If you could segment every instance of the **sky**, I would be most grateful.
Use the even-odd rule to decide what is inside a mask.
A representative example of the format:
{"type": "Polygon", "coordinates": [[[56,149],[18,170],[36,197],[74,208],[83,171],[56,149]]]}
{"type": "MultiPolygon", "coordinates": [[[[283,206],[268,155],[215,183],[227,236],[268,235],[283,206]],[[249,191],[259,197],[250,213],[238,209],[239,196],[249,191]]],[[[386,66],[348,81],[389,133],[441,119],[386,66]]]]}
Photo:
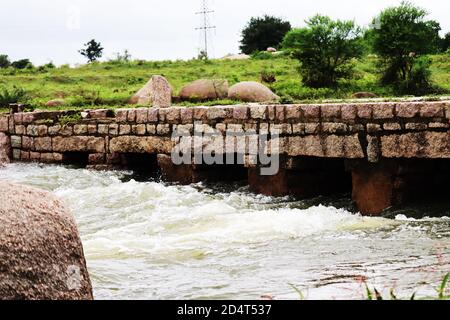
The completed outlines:
{"type": "MultiPolygon", "coordinates": [[[[197,55],[202,45],[201,34],[195,28],[201,26],[201,17],[194,13],[201,11],[202,0],[1,0],[0,13],[0,54],[8,54],[11,60],[29,58],[37,66],[51,61],[58,65],[84,63],[85,59],[78,52],[84,44],[93,38],[101,42],[105,49],[103,60],[112,58],[116,52],[123,52],[126,48],[131,54],[133,59],[162,60],[191,59],[197,55]]],[[[211,24],[217,27],[210,32],[211,49],[211,57],[219,58],[229,53],[238,53],[241,31],[251,17],[267,14],[278,16],[291,22],[294,27],[304,26],[304,20],[318,13],[341,19],[354,20],[360,25],[367,26],[376,15],[384,8],[399,4],[401,0],[246,0],[208,0],[210,9],[216,11],[210,16],[211,24]]],[[[439,21],[444,33],[450,32],[450,1],[440,0],[412,0],[411,2],[424,8],[430,13],[429,18],[439,21]]]]}

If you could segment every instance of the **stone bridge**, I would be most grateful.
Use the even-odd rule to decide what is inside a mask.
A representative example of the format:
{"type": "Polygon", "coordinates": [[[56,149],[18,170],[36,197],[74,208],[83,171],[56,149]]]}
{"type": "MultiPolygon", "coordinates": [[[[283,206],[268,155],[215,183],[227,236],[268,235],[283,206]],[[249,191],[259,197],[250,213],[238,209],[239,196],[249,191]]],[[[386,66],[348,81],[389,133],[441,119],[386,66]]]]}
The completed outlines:
{"type": "Polygon", "coordinates": [[[7,157],[12,161],[75,164],[94,169],[128,168],[160,173],[166,181],[186,184],[206,180],[247,180],[252,191],[268,195],[279,196],[290,195],[302,198],[325,194],[351,191],[357,209],[365,214],[379,215],[387,208],[413,200],[420,196],[447,191],[450,174],[450,101],[404,102],[296,105],[249,105],[202,107],[141,108],[131,109],[15,113],[0,116],[0,159],[7,157]],[[215,132],[214,138],[203,144],[203,151],[209,148],[210,155],[217,159],[221,155],[236,159],[235,164],[193,162],[175,165],[170,154],[184,140],[196,134],[197,127],[203,132],[215,132]],[[279,159],[279,170],[273,175],[261,175],[261,169],[270,165],[262,162],[257,154],[250,152],[257,141],[249,138],[254,135],[268,137],[264,152],[279,159]],[[225,148],[229,133],[246,136],[243,149],[225,148]],[[183,134],[174,136],[175,132],[183,134]]]}

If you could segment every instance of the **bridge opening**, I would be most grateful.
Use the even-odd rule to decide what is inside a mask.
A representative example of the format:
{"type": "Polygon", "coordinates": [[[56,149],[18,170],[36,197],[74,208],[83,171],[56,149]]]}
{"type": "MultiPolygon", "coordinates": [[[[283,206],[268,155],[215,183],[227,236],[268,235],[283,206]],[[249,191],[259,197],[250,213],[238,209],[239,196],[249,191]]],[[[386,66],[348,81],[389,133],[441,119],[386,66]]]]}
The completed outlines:
{"type": "Polygon", "coordinates": [[[89,153],[85,152],[68,152],[63,154],[62,164],[69,165],[81,168],[85,168],[88,165],[89,161],[89,153]]]}
{"type": "Polygon", "coordinates": [[[259,167],[249,169],[249,181],[250,189],[256,193],[260,193],[271,196],[283,196],[290,195],[299,198],[309,198],[317,196],[351,192],[352,184],[351,173],[347,171],[344,159],[305,157],[290,157],[282,159],[279,172],[273,176],[263,176],[259,167]]]}
{"type": "Polygon", "coordinates": [[[358,209],[363,213],[377,215],[390,209],[394,209],[402,205],[414,205],[428,203],[432,204],[448,202],[448,182],[450,178],[450,159],[383,159],[378,163],[371,164],[366,161],[349,161],[349,168],[352,172],[353,183],[352,190],[353,199],[358,209]]]}
{"type": "Polygon", "coordinates": [[[195,160],[192,164],[187,164],[175,165],[169,155],[158,155],[158,164],[161,170],[162,176],[166,181],[184,184],[188,184],[202,182],[210,182],[214,183],[219,182],[243,182],[248,180],[248,172],[241,160],[240,162],[236,161],[243,158],[235,154],[231,154],[224,157],[224,164],[195,164],[195,160]],[[227,164],[226,158],[229,160],[234,158],[233,164],[227,164]]]}
{"type": "Polygon", "coordinates": [[[157,154],[137,153],[124,153],[119,155],[120,159],[121,167],[127,170],[133,171],[135,180],[144,181],[150,178],[157,178],[159,174],[159,170],[157,162],[157,154]]]}

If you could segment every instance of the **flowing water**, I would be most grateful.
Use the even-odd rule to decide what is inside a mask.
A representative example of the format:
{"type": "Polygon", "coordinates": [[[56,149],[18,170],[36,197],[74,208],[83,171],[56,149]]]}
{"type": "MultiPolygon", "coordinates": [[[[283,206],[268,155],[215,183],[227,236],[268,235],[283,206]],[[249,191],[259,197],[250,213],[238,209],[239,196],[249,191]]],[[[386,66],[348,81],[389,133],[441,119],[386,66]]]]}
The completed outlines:
{"type": "Polygon", "coordinates": [[[0,169],[0,178],[30,185],[52,191],[66,202],[73,212],[78,222],[96,299],[299,299],[298,288],[309,299],[361,299],[365,297],[364,281],[387,294],[393,287],[399,296],[406,297],[417,291],[419,296],[436,296],[436,288],[450,267],[450,203],[438,206],[404,209],[393,214],[393,219],[363,217],[345,210],[350,201],[344,196],[340,198],[320,198],[310,201],[297,201],[253,195],[240,185],[224,188],[203,185],[179,186],[155,182],[136,182],[130,172],[98,172],[66,167],[31,164],[14,164],[0,169]],[[419,219],[407,218],[411,213],[425,217],[419,219]],[[431,213],[443,216],[439,218],[426,218],[431,213]]]}

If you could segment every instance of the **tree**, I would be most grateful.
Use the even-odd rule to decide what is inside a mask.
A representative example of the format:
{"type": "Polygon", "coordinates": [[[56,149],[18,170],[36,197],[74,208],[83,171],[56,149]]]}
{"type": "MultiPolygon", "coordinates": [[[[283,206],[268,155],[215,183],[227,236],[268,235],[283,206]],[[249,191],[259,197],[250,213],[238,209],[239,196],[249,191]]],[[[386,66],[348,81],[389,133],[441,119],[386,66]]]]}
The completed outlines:
{"type": "Polygon", "coordinates": [[[283,42],[283,48],[290,52],[292,56],[300,61],[301,65],[300,72],[303,78],[303,83],[308,86],[313,87],[328,87],[336,85],[339,79],[350,77],[353,70],[352,59],[361,56],[363,51],[360,28],[356,26],[353,21],[334,21],[328,16],[317,15],[306,21],[307,26],[303,28],[291,30],[286,36],[283,42]]]}
{"type": "Polygon", "coordinates": [[[92,40],[85,44],[84,43],[85,48],[79,51],[81,55],[82,55],[87,58],[90,63],[96,61],[97,59],[102,57],[104,47],[101,47],[101,43],[97,42],[93,39],[92,40]]]}
{"type": "Polygon", "coordinates": [[[447,52],[449,50],[450,46],[450,33],[449,31],[441,40],[441,51],[443,52],[447,52]]]}
{"type": "Polygon", "coordinates": [[[383,71],[382,82],[385,84],[392,84],[399,88],[403,88],[404,93],[409,93],[413,94],[415,93],[407,88],[418,87],[410,81],[417,81],[424,85],[424,83],[429,83],[429,79],[425,79],[420,77],[429,77],[430,73],[425,70],[429,66],[422,58],[419,66],[416,66],[417,61],[424,55],[437,52],[437,48],[439,43],[440,24],[431,20],[426,20],[427,13],[424,9],[414,6],[407,2],[402,2],[400,6],[386,9],[376,18],[370,31],[373,44],[374,52],[382,58],[383,62],[383,71]],[[415,70],[420,70],[419,74],[415,74],[415,70]]]}
{"type": "Polygon", "coordinates": [[[12,67],[16,69],[20,69],[33,68],[33,64],[31,63],[29,59],[23,59],[15,61],[11,64],[12,67]]]}
{"type": "Polygon", "coordinates": [[[284,37],[291,29],[291,24],[288,22],[276,17],[265,15],[263,18],[257,18],[253,17],[242,32],[242,36],[240,50],[246,54],[251,54],[257,51],[264,51],[270,47],[278,48],[284,37]]]}
{"type": "Polygon", "coordinates": [[[8,55],[2,55],[4,54],[0,55],[0,68],[6,68],[10,66],[11,64],[11,63],[9,59],[8,55]]]}

